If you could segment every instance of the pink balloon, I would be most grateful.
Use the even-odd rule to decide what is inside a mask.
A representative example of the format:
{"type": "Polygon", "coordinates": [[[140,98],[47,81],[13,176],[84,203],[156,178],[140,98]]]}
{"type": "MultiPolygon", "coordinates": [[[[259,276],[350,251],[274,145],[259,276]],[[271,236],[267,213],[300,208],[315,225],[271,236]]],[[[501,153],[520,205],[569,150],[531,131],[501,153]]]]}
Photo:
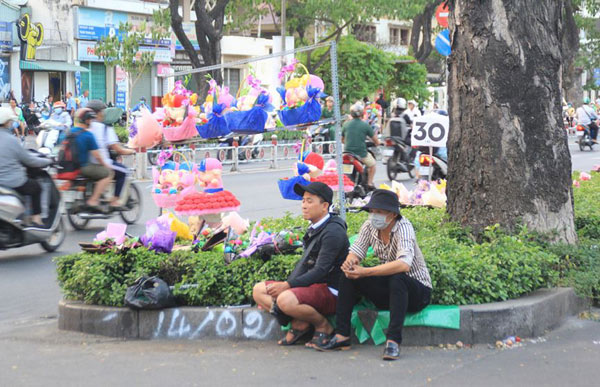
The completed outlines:
{"type": "Polygon", "coordinates": [[[137,146],[142,147],[150,148],[158,144],[162,139],[162,131],[161,127],[156,118],[151,115],[146,109],[142,109],[141,117],[138,118],[137,123],[138,128],[137,141],[137,146]]]}
{"type": "Polygon", "coordinates": [[[218,101],[219,104],[226,104],[224,105],[228,108],[232,106],[231,105],[235,100],[235,99],[232,95],[228,93],[229,94],[223,94],[219,96],[218,101]]]}
{"type": "Polygon", "coordinates": [[[314,88],[319,88],[322,92],[325,88],[324,84],[321,78],[315,75],[310,74],[309,77],[308,85],[314,88]]]}

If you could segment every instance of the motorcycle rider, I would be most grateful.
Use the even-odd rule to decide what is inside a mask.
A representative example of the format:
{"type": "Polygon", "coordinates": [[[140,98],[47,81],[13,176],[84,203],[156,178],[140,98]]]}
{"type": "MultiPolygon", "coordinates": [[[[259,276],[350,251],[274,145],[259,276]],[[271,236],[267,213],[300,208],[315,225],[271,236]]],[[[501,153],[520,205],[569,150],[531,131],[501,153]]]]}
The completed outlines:
{"type": "Polygon", "coordinates": [[[368,169],[368,186],[374,188],[374,178],[376,170],[376,160],[367,150],[366,139],[370,138],[376,146],[380,145],[378,138],[374,133],[372,127],[361,119],[364,113],[364,106],[361,102],[357,102],[350,107],[350,114],[352,119],[344,124],[342,130],[342,142],[344,145],[344,151],[353,153],[360,157],[362,161],[368,169]]]}
{"type": "Polygon", "coordinates": [[[403,98],[397,98],[395,101],[394,115],[388,123],[388,129],[390,136],[395,137],[400,137],[402,141],[409,145],[410,145],[411,141],[410,136],[413,122],[409,115],[408,115],[406,111],[407,107],[407,101],[403,98]]]}
{"type": "Polygon", "coordinates": [[[590,100],[587,96],[583,101],[583,105],[577,109],[577,117],[578,123],[585,126],[589,128],[590,132],[591,142],[597,143],[598,126],[596,122],[598,118],[595,111],[590,105],[590,100]]]}
{"type": "MultiPolygon", "coordinates": [[[[110,203],[110,207],[117,208],[120,206],[120,195],[124,186],[128,170],[125,166],[112,159],[110,155],[111,150],[119,155],[130,155],[135,153],[135,150],[123,148],[120,144],[119,140],[112,126],[107,125],[103,122],[105,117],[104,113],[107,107],[101,100],[91,100],[87,103],[87,107],[93,109],[97,116],[97,120],[92,122],[90,126],[91,130],[98,144],[99,150],[105,164],[111,165],[114,174],[115,182],[114,196],[110,203]]],[[[90,160],[93,164],[99,165],[100,163],[93,155],[90,160]]]]}
{"type": "Polygon", "coordinates": [[[41,186],[36,180],[28,177],[25,167],[44,167],[51,164],[52,160],[33,156],[30,152],[20,146],[19,141],[10,133],[12,130],[12,122],[19,119],[13,112],[11,108],[4,107],[0,109],[0,153],[3,157],[0,166],[0,186],[11,188],[23,195],[31,197],[32,207],[32,214],[29,222],[32,227],[41,228],[45,228],[41,216],[41,186]]]}
{"type": "Polygon", "coordinates": [[[66,110],[66,104],[62,101],[58,101],[53,104],[52,112],[50,118],[60,124],[57,128],[62,132],[66,131],[71,127],[73,123],[72,119],[70,115],[66,110]]]}
{"type": "Polygon", "coordinates": [[[131,111],[131,112],[135,112],[140,110],[143,106],[144,107],[150,112],[152,112],[151,108],[147,105],[146,100],[146,98],[142,96],[139,101],[131,111]]]}
{"type": "Polygon", "coordinates": [[[75,125],[70,132],[72,134],[77,134],[76,138],[77,150],[81,167],[81,175],[95,182],[93,192],[86,204],[90,210],[100,212],[99,203],[100,196],[106,189],[111,182],[112,178],[112,169],[110,165],[106,163],[99,150],[99,147],[93,134],[90,129],[90,124],[98,118],[96,114],[91,108],[81,108],[75,114],[76,119],[75,125]],[[90,162],[91,155],[98,161],[98,165],[90,162]]]}

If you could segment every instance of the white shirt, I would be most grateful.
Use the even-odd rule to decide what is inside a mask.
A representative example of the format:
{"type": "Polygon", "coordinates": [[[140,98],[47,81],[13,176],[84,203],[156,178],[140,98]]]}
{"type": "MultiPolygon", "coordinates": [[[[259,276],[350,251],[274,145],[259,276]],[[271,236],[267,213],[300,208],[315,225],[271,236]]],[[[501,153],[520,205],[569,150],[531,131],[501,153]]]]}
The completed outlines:
{"type": "Polygon", "coordinates": [[[412,109],[408,109],[406,110],[406,114],[408,114],[411,119],[421,117],[421,113],[419,109],[416,106],[412,109]]]}
{"type": "MultiPolygon", "coordinates": [[[[108,147],[111,145],[119,142],[118,136],[116,134],[112,126],[105,125],[99,122],[92,122],[90,126],[90,131],[93,133],[99,148],[98,150],[102,156],[106,164],[112,165],[112,161],[109,154],[108,147]]],[[[90,162],[97,164],[101,163],[93,157],[95,156],[90,156],[90,162]]]]}
{"type": "Polygon", "coordinates": [[[577,109],[577,119],[580,125],[588,125],[590,124],[592,119],[596,119],[597,118],[596,114],[592,108],[587,105],[583,105],[577,109]]]}
{"type": "Polygon", "coordinates": [[[317,223],[311,224],[309,228],[317,229],[319,227],[323,224],[330,218],[330,214],[329,213],[319,221],[317,223]]]}

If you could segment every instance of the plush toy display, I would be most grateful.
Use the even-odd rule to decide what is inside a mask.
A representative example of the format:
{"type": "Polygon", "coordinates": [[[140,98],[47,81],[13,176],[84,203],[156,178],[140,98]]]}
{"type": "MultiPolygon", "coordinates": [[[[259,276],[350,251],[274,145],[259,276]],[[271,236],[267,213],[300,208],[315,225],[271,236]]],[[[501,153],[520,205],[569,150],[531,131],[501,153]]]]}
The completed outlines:
{"type": "Polygon", "coordinates": [[[178,202],[175,208],[176,213],[180,215],[198,215],[217,214],[225,212],[238,211],[240,206],[239,200],[230,192],[223,189],[221,174],[222,174],[222,166],[219,160],[211,158],[207,158],[200,163],[198,167],[198,182],[205,192],[196,192],[188,195],[178,202]]]}
{"type": "MultiPolygon", "coordinates": [[[[321,182],[327,185],[334,191],[339,191],[339,182],[337,170],[337,164],[335,160],[329,160],[324,167],[323,174],[311,180],[311,181],[316,182],[321,182]]],[[[354,188],[354,183],[346,175],[342,175],[343,177],[343,188],[344,192],[351,192],[354,188]]]]}

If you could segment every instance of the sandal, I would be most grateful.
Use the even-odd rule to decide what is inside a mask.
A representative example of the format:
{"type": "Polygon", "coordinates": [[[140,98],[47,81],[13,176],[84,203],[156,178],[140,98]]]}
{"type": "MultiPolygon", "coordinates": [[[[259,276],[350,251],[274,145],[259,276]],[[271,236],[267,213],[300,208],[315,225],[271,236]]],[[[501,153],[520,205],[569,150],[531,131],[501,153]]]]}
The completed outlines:
{"type": "Polygon", "coordinates": [[[313,349],[318,346],[321,347],[328,343],[334,336],[336,334],[333,332],[329,334],[328,334],[324,332],[315,332],[314,335],[310,341],[304,345],[308,348],[313,348],[313,349]]]}
{"type": "Polygon", "coordinates": [[[313,348],[319,351],[326,352],[328,351],[347,350],[351,349],[351,340],[350,338],[340,341],[337,336],[333,336],[328,342],[323,345],[317,345],[313,348]]]}
{"type": "Polygon", "coordinates": [[[284,346],[288,346],[296,344],[300,339],[307,338],[312,334],[312,327],[308,327],[308,328],[302,331],[297,330],[292,328],[289,329],[288,333],[291,333],[293,336],[291,340],[287,342],[286,336],[287,338],[287,332],[286,335],[278,343],[278,345],[284,346]]]}

